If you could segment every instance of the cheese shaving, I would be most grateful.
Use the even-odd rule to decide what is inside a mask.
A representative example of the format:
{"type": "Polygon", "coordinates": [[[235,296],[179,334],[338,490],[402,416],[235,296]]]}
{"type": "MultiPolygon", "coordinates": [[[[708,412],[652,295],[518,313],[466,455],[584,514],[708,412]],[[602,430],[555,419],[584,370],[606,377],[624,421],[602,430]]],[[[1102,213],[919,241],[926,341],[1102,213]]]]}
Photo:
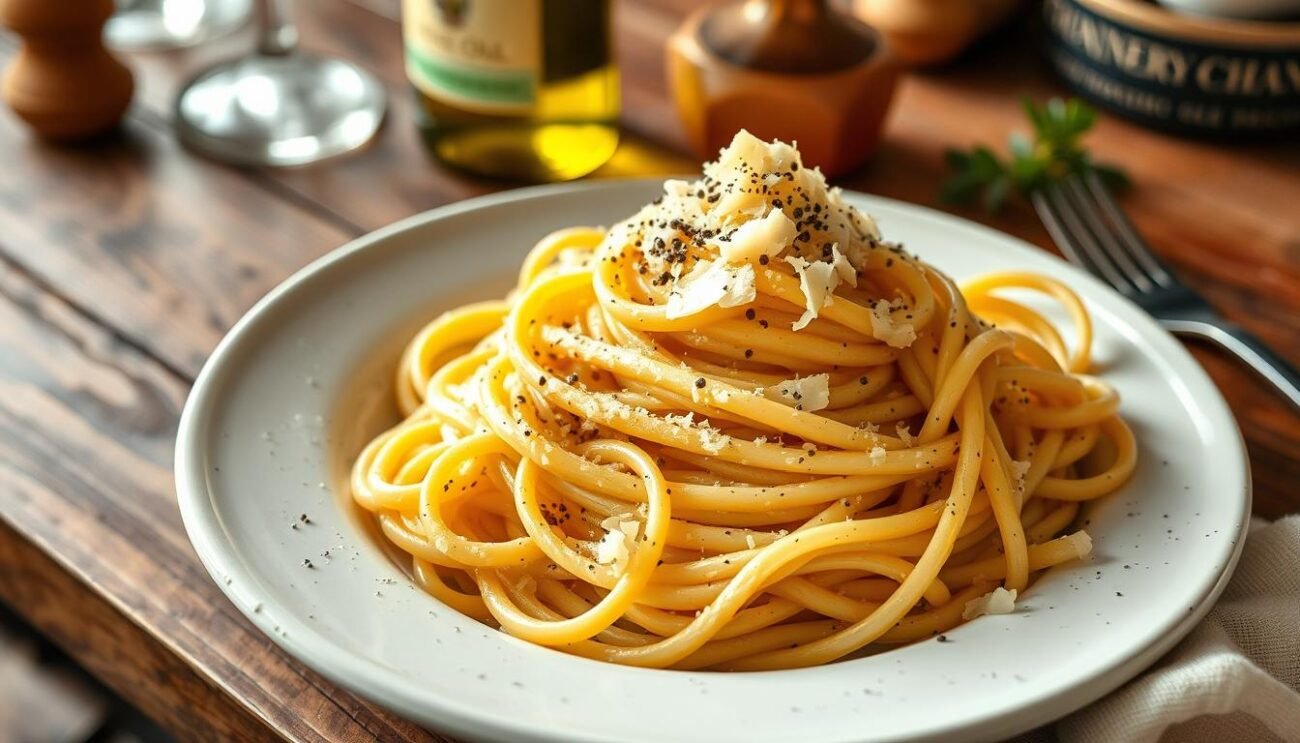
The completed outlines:
{"type": "Polygon", "coordinates": [[[805,299],[805,311],[791,327],[796,331],[803,329],[814,319],[818,317],[821,309],[832,300],[833,291],[839,283],[839,275],[832,264],[819,261],[810,262],[798,256],[786,256],[785,261],[793,267],[800,283],[800,289],[805,299]]]}
{"type": "Polygon", "coordinates": [[[967,602],[963,610],[962,619],[968,621],[986,615],[1002,615],[1014,613],[1015,608],[1015,602],[1017,598],[1017,590],[1008,590],[1000,586],[989,593],[967,602]]]}
{"type": "Polygon", "coordinates": [[[784,381],[776,385],[767,395],[770,399],[777,400],[797,409],[810,412],[825,409],[829,404],[829,375],[825,373],[784,381]]]}
{"type": "Polygon", "coordinates": [[[796,237],[796,226],[780,209],[770,209],[763,218],[752,220],[741,225],[730,237],[727,241],[714,240],[710,243],[717,248],[723,260],[729,263],[741,263],[759,261],[761,256],[773,257],[784,251],[796,237]]]}
{"type": "Polygon", "coordinates": [[[699,430],[699,436],[701,447],[712,453],[718,453],[729,443],[730,437],[719,430],[712,428],[706,421],[701,423],[699,430]]]}
{"type": "Polygon", "coordinates": [[[1084,558],[1091,554],[1093,547],[1093,541],[1089,534],[1085,531],[1080,530],[1064,537],[1075,549],[1077,558],[1084,558]]]}
{"type": "Polygon", "coordinates": [[[713,306],[726,307],[740,306],[751,303],[756,299],[755,273],[752,265],[730,266],[721,261],[702,260],[698,262],[690,272],[678,279],[670,293],[665,312],[668,318],[673,319],[694,315],[713,306]]]}
{"type": "Polygon", "coordinates": [[[640,530],[640,525],[638,521],[621,518],[616,515],[605,518],[600,524],[605,533],[596,545],[596,561],[602,564],[615,565],[626,565],[630,555],[630,551],[640,530]]]}
{"type": "Polygon", "coordinates": [[[1026,477],[1032,465],[1030,461],[1016,460],[1012,460],[1011,465],[1013,480],[1013,486],[1017,495],[1023,495],[1025,490],[1026,482],[1026,477]]]}
{"type": "Polygon", "coordinates": [[[910,429],[906,424],[900,421],[896,424],[896,432],[898,437],[906,447],[912,447],[915,442],[915,438],[911,433],[910,429]]]}
{"type": "Polygon", "coordinates": [[[894,348],[908,348],[916,339],[916,333],[911,323],[895,323],[890,313],[891,307],[889,300],[879,299],[873,307],[870,318],[873,336],[894,348]]]}
{"type": "Polygon", "coordinates": [[[853,287],[857,287],[857,271],[844,254],[840,252],[838,245],[832,245],[831,250],[831,264],[835,270],[840,282],[845,283],[853,287]]]}

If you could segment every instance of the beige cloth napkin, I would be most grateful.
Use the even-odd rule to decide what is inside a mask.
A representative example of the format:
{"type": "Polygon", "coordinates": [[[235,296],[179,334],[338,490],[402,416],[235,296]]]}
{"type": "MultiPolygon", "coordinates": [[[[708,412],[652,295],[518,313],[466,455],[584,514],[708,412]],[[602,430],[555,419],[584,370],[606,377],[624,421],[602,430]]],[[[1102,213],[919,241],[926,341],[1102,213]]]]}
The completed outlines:
{"type": "Polygon", "coordinates": [[[1017,739],[1025,743],[1056,741],[1060,743],[1220,743],[1281,741],[1300,743],[1300,516],[1292,516],[1274,523],[1254,522],[1235,573],[1218,602],[1195,630],[1151,669],[1103,699],[1049,726],[1017,739]]]}

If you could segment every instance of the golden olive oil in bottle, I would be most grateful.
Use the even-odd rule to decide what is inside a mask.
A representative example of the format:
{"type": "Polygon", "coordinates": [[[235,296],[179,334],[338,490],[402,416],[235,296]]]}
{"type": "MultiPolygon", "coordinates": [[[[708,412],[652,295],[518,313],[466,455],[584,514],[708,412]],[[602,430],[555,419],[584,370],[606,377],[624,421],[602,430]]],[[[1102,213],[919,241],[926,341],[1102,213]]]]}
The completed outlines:
{"type": "Polygon", "coordinates": [[[407,75],[416,91],[418,122],[426,144],[438,159],[458,169],[500,178],[534,181],[568,180],[586,175],[610,159],[618,143],[619,77],[612,57],[610,20],[612,0],[403,0],[403,31],[407,75]]]}

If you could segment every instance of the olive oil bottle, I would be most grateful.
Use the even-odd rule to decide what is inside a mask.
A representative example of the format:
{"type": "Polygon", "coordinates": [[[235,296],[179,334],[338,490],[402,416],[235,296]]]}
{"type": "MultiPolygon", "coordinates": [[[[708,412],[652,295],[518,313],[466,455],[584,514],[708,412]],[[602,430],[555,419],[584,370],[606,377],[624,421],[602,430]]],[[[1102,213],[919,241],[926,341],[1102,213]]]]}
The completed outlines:
{"type": "Polygon", "coordinates": [[[617,117],[619,108],[618,72],[612,58],[610,19],[612,0],[403,0],[403,31],[407,74],[417,94],[419,125],[426,144],[438,159],[456,168],[494,177],[532,181],[568,180],[590,173],[611,157],[618,143],[617,117]]]}

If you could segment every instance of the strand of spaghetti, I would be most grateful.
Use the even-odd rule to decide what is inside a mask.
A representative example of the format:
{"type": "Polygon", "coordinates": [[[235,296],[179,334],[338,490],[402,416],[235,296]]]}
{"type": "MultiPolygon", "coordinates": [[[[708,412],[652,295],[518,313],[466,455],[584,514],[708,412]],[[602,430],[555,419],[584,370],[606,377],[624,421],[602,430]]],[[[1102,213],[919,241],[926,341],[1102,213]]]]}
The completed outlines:
{"type": "MultiPolygon", "coordinates": [[[[644,536],[608,595],[587,613],[563,621],[541,622],[521,613],[505,594],[496,575],[490,571],[478,571],[477,580],[489,610],[502,626],[518,636],[543,645],[561,645],[587,639],[610,626],[622,616],[648,582],[663,549],[668,529],[670,506],[666,484],[657,466],[641,449],[619,441],[601,440],[586,444],[580,451],[581,455],[600,456],[623,464],[632,469],[644,480],[649,496],[644,536]]],[[[562,564],[570,559],[570,549],[559,549],[535,499],[536,468],[529,460],[522,460],[516,480],[516,502],[523,525],[552,560],[562,564]]]]}
{"type": "Polygon", "coordinates": [[[590,227],[572,227],[554,231],[539,240],[523,262],[520,269],[517,288],[522,290],[534,282],[543,271],[559,259],[561,253],[566,250],[593,251],[605,237],[601,230],[590,227]]]}
{"type": "Polygon", "coordinates": [[[981,458],[979,447],[984,438],[985,416],[982,397],[977,385],[970,385],[964,395],[959,423],[962,427],[962,449],[956,467],[956,478],[951,494],[946,501],[929,547],[895,593],[864,619],[835,634],[800,647],[756,655],[739,662],[738,667],[750,670],[825,663],[857,650],[878,638],[901,619],[916,603],[927,585],[935,579],[951,551],[974,496],[981,458]]]}
{"type": "Polygon", "coordinates": [[[1049,476],[1044,478],[1036,492],[1040,496],[1061,500],[1090,500],[1107,494],[1131,477],[1137,462],[1137,452],[1136,441],[1129,426],[1117,416],[1101,422],[1100,429],[1113,444],[1116,450],[1116,458],[1109,468],[1093,476],[1076,479],[1049,476]]]}
{"type": "Polygon", "coordinates": [[[428,381],[436,367],[435,359],[459,346],[476,342],[499,327],[509,305],[500,301],[489,301],[464,306],[453,312],[445,313],[424,327],[409,345],[397,370],[399,397],[404,413],[409,415],[414,406],[409,403],[422,401],[428,381]]]}
{"type": "Polygon", "coordinates": [[[1023,591],[1028,584],[1028,561],[1026,551],[1026,541],[1019,504],[1009,482],[1002,462],[996,454],[995,427],[987,426],[983,445],[985,454],[980,463],[981,479],[988,494],[1001,538],[1007,568],[1005,586],[1011,590],[1023,591]]]}
{"type": "Polygon", "coordinates": [[[1043,275],[1023,272],[994,272],[981,276],[961,284],[961,291],[968,301],[999,289],[1019,287],[1033,289],[1049,294],[1063,304],[1069,313],[1076,332],[1078,340],[1070,357],[1062,362],[1062,366],[1072,372],[1079,373],[1084,372],[1089,368],[1092,339],[1092,326],[1090,316],[1079,297],[1061,282],[1043,275]]]}
{"type": "Polygon", "coordinates": [[[1087,534],[1069,532],[1083,501],[1105,496],[1131,477],[1139,455],[1113,388],[1088,375],[1093,330],[1083,302],[1058,280],[1010,271],[958,283],[881,239],[873,221],[844,205],[810,169],[771,171],[775,163],[798,161],[793,149],[774,159],[753,142],[728,156],[730,180],[667,184],[663,201],[610,230],[581,227],[552,232],[534,245],[507,300],[464,305],[425,324],[404,350],[395,373],[399,423],[375,435],[355,459],[350,479],[354,501],[374,516],[384,540],[409,557],[413,580],[438,602],[524,639],[585,657],[637,666],[750,670],[818,665],[870,646],[916,641],[958,625],[966,603],[998,584],[1025,591],[1037,572],[1090,553],[1087,534]],[[1072,339],[1011,292],[1026,289],[1051,296],[1069,313],[1072,339]]]}
{"type": "MultiPolygon", "coordinates": [[[[1085,556],[1091,552],[1091,541],[1086,532],[1080,531],[1039,544],[1030,545],[1027,550],[1030,570],[1036,571],[1085,556]]],[[[1000,580],[1005,576],[1006,562],[1000,557],[994,557],[941,571],[940,577],[948,584],[955,586],[965,586],[976,580],[1000,580]]]]}
{"type": "Polygon", "coordinates": [[[429,544],[439,553],[465,566],[476,567],[488,567],[524,564],[542,558],[542,552],[531,538],[517,538],[504,543],[483,542],[469,539],[451,530],[442,518],[442,504],[446,495],[467,477],[462,471],[466,463],[471,463],[476,456],[491,453],[513,453],[497,438],[488,434],[477,434],[451,443],[432,465],[422,485],[419,507],[419,518],[429,544]]]}
{"type": "MultiPolygon", "coordinates": [[[[580,655],[639,666],[666,667],[702,646],[721,629],[760,588],[770,578],[786,565],[817,551],[844,542],[871,541],[889,538],[909,529],[910,523],[918,514],[913,513],[864,521],[845,522],[817,527],[801,535],[790,535],[769,549],[762,551],[735,576],[713,602],[702,610],[686,627],[673,636],[639,648],[612,648],[593,643],[578,642],[565,648],[580,655]]],[[[924,509],[937,521],[944,510],[943,504],[935,504],[941,507],[924,509]]],[[[491,602],[491,597],[485,593],[485,599],[491,602]]],[[[915,571],[908,581],[914,581],[915,571]]]]}

